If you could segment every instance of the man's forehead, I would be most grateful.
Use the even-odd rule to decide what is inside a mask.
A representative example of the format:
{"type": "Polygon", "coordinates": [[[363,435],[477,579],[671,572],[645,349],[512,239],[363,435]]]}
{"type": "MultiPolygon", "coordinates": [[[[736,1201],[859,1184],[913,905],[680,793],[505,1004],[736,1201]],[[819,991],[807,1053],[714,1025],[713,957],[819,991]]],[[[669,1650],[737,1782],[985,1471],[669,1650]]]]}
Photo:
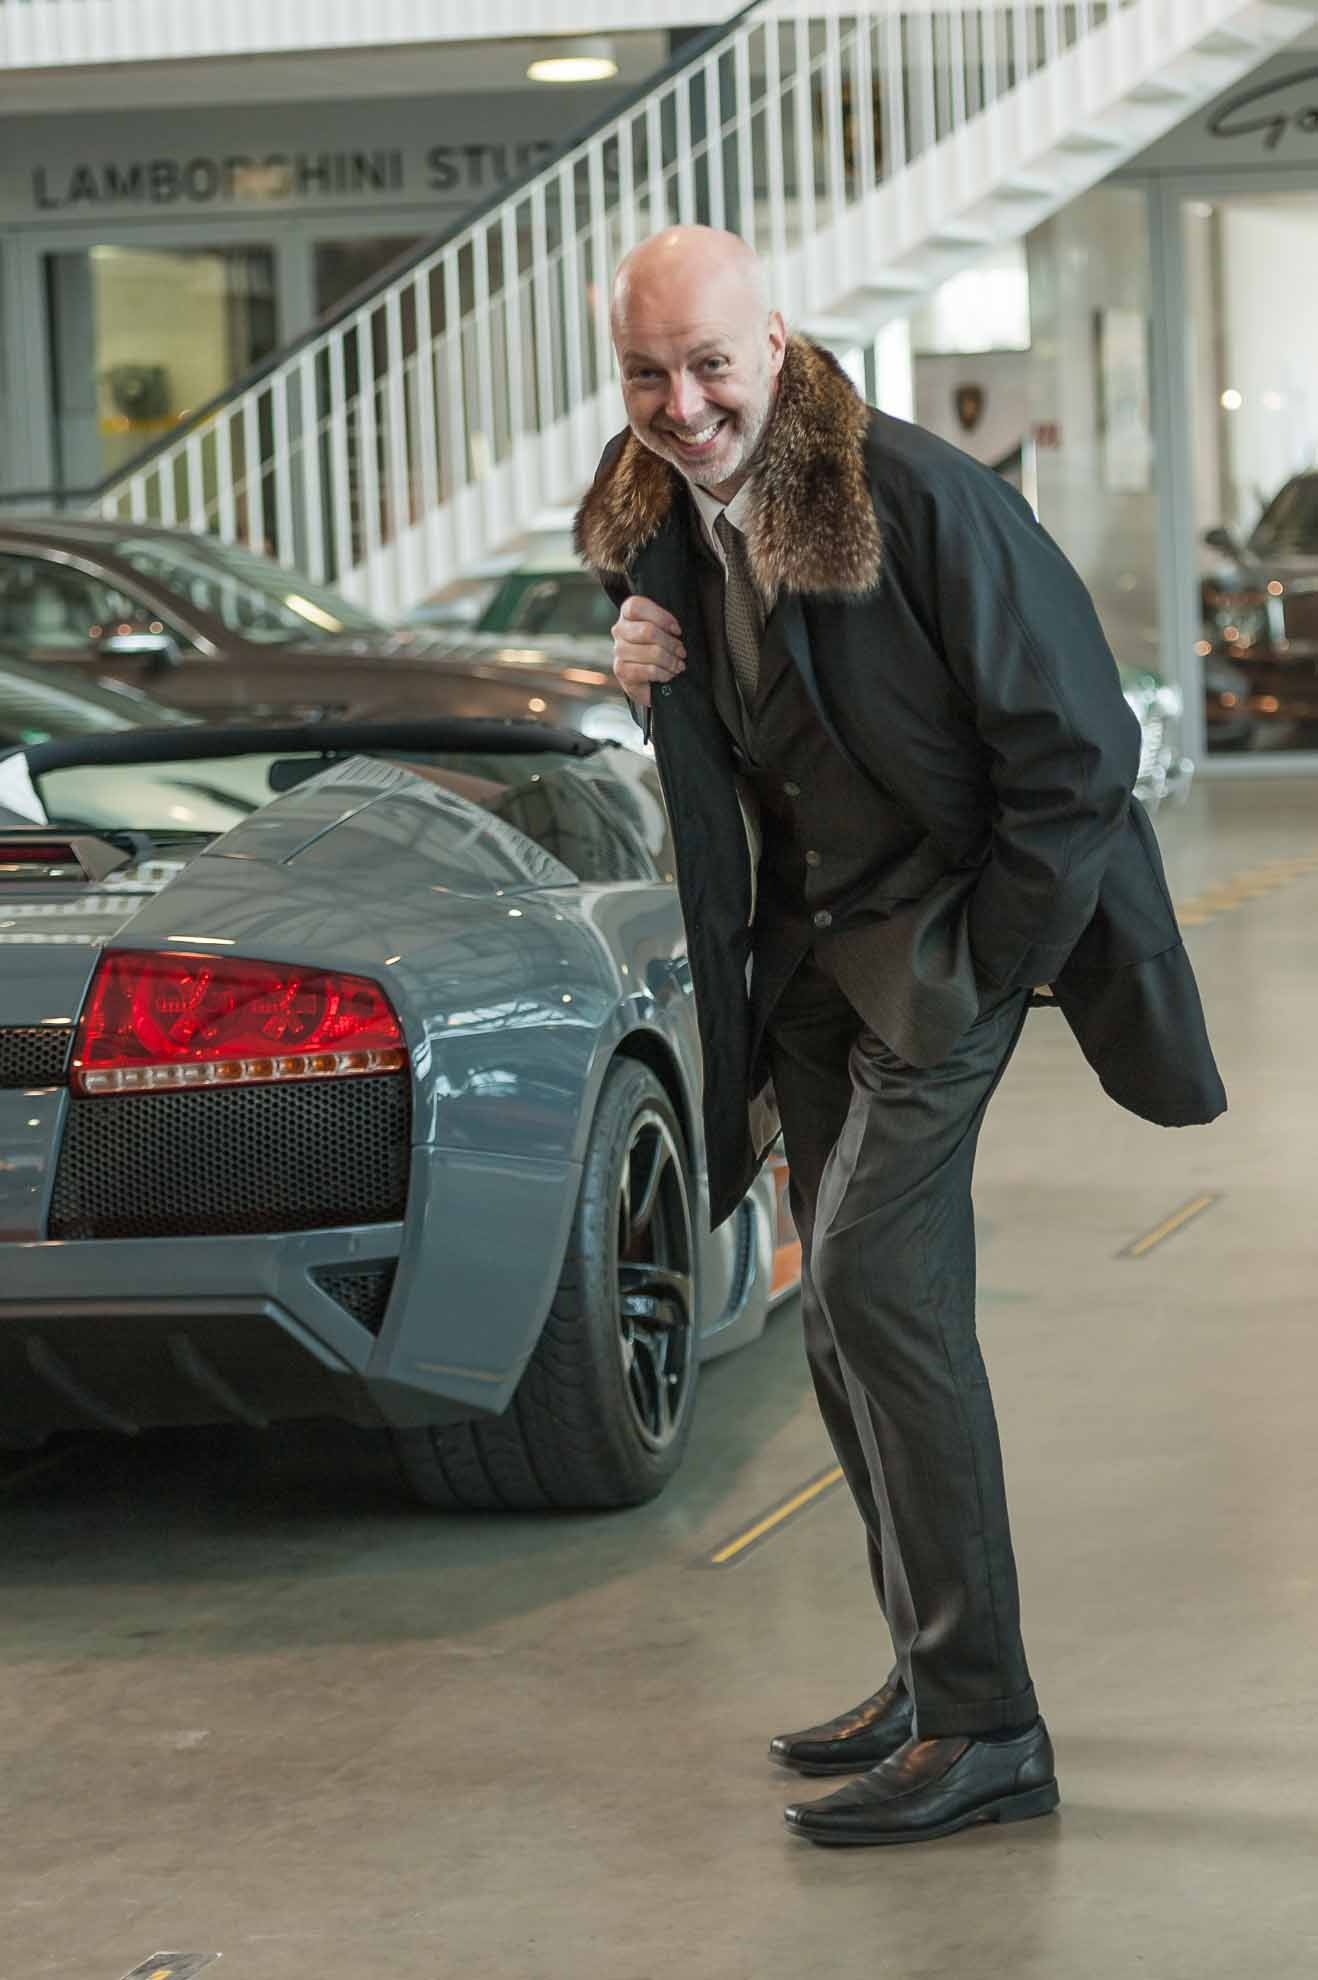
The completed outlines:
{"type": "Polygon", "coordinates": [[[694,321],[667,313],[660,307],[653,310],[623,310],[616,325],[618,343],[623,357],[662,355],[690,359],[715,345],[732,342],[738,334],[744,334],[745,325],[736,326],[729,317],[703,317],[694,321]]]}

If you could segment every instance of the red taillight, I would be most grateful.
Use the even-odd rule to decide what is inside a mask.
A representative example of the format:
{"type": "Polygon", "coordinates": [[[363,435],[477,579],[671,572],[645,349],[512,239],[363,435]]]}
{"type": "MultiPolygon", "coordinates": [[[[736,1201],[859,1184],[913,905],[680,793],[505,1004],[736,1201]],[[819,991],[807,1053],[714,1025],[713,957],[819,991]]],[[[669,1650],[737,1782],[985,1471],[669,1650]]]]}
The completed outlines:
{"type": "Polygon", "coordinates": [[[76,855],[71,844],[65,841],[33,840],[32,841],[0,842],[0,865],[35,864],[47,865],[76,864],[76,855]]]}
{"type": "Polygon", "coordinates": [[[100,1095],[401,1071],[408,1061],[399,1023],[383,992],[369,978],[202,954],[115,952],[101,959],[79,1026],[69,1084],[77,1094],[100,1095]]]}

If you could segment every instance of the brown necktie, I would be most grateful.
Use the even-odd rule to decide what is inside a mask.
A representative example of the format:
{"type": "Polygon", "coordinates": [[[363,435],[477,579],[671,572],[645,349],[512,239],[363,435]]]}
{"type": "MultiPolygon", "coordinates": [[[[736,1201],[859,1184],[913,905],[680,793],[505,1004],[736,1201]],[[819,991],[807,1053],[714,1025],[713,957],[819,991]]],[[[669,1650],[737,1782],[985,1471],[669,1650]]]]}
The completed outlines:
{"type": "Polygon", "coordinates": [[[745,538],[723,512],[713,525],[725,556],[724,624],[726,640],[734,673],[747,709],[753,707],[757,692],[761,645],[766,616],[763,603],[751,571],[745,538]]]}

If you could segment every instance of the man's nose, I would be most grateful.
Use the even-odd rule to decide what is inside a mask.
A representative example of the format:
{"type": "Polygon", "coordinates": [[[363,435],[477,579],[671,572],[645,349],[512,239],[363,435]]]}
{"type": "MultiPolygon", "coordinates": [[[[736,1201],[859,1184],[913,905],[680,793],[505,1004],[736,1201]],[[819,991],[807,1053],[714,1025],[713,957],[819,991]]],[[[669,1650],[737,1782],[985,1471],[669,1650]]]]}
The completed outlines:
{"type": "Polygon", "coordinates": [[[669,418],[674,424],[687,425],[703,411],[705,399],[697,382],[684,372],[672,380],[665,410],[669,418]]]}

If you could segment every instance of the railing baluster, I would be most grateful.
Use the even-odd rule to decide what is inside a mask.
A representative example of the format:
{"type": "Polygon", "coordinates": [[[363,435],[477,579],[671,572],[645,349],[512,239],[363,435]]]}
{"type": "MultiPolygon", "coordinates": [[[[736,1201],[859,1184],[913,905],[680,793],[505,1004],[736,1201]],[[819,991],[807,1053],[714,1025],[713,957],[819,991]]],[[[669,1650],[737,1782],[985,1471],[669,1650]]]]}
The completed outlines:
{"type": "MultiPolygon", "coordinates": [[[[754,249],[766,238],[766,230],[761,226],[756,192],[750,59],[750,30],[738,32],[734,47],[734,121],[736,137],[738,196],[738,231],[754,249]]],[[[777,23],[767,29],[762,23],[758,30],[766,46],[771,38],[776,52],[777,23]]],[[[777,125],[779,140],[782,132],[777,125]]]]}
{"type": "Polygon", "coordinates": [[[341,583],[355,564],[353,523],[354,505],[350,465],[349,428],[346,389],[345,332],[336,328],[328,342],[330,446],[330,509],[333,520],[335,579],[341,583]]]}
{"type": "Polygon", "coordinates": [[[362,561],[368,568],[377,561],[382,542],[379,472],[379,427],[376,392],[373,305],[367,304],[354,317],[357,377],[356,414],[357,443],[356,482],[361,519],[362,561]]]}
{"type": "MultiPolygon", "coordinates": [[[[416,448],[419,470],[421,514],[427,521],[439,504],[439,473],[435,410],[433,334],[429,273],[427,269],[412,278],[416,344],[415,409],[417,436],[416,448]]],[[[433,576],[427,561],[427,577],[433,576]]]]}
{"type": "Polygon", "coordinates": [[[299,417],[301,432],[300,469],[300,505],[302,513],[307,567],[311,576],[319,582],[326,576],[325,562],[320,461],[320,436],[316,384],[316,357],[313,349],[308,349],[299,357],[299,417]]]}
{"type": "Polygon", "coordinates": [[[694,164],[692,153],[691,84],[685,77],[672,93],[675,117],[677,217],[681,224],[692,224],[700,218],[696,206],[694,164]]]}
{"type": "Polygon", "coordinates": [[[858,203],[866,203],[876,184],[874,105],[874,78],[872,60],[872,18],[863,14],[858,20],[851,48],[851,76],[853,112],[852,139],[855,158],[855,174],[858,203]]]}
{"type": "Polygon", "coordinates": [[[810,22],[798,16],[793,22],[794,137],[797,177],[797,212],[796,239],[803,244],[812,244],[815,232],[815,160],[812,121],[812,80],[810,56],[810,22]]]}
{"type": "Polygon", "coordinates": [[[249,391],[244,398],[242,410],[242,423],[247,526],[246,539],[248,546],[261,552],[265,546],[265,530],[263,474],[255,391],[249,391]]]}
{"type": "MultiPolygon", "coordinates": [[[[781,268],[788,257],[788,217],[784,211],[784,159],[782,153],[782,46],[777,16],[770,16],[760,31],[764,37],[764,129],[768,143],[768,201],[768,240],[777,265],[781,268]]],[[[746,121],[750,121],[750,60],[748,56],[749,39],[742,35],[737,51],[746,64],[746,97],[742,98],[742,73],[739,66],[736,87],[739,103],[746,105],[746,121]]],[[[754,192],[745,197],[754,205],[754,192]]]]}
{"type": "Polygon", "coordinates": [[[842,66],[841,38],[838,15],[830,12],[825,21],[825,46],[823,64],[826,181],[829,221],[834,223],[840,219],[846,207],[846,179],[841,94],[842,66]]]}
{"type": "Polygon", "coordinates": [[[270,391],[273,443],[273,463],[275,494],[276,534],[275,554],[280,562],[291,566],[297,563],[297,548],[293,515],[287,390],[288,381],[286,372],[278,371],[271,376],[270,391]]]}
{"type": "Polygon", "coordinates": [[[714,228],[723,228],[727,225],[724,181],[720,67],[720,56],[716,53],[706,60],[700,73],[701,96],[703,101],[708,197],[708,222],[714,228]]]}
{"type": "Polygon", "coordinates": [[[191,433],[184,444],[187,488],[187,523],[190,528],[205,533],[207,525],[202,452],[202,432],[191,433]]]}
{"type": "Polygon", "coordinates": [[[645,109],[647,191],[649,204],[647,234],[661,231],[667,223],[667,206],[664,181],[661,106],[663,98],[655,93],[647,102],[645,109]]]}
{"type": "Polygon", "coordinates": [[[382,402],[384,414],[382,439],[386,471],[388,535],[394,549],[400,597],[407,597],[409,587],[411,505],[410,482],[411,464],[407,421],[400,290],[396,286],[387,291],[384,308],[386,369],[382,402]]]}
{"type": "Polygon", "coordinates": [[[232,408],[225,408],[218,417],[216,427],[216,470],[218,489],[218,504],[217,523],[219,537],[226,543],[233,543],[237,536],[233,461],[232,454],[232,408]]]}

